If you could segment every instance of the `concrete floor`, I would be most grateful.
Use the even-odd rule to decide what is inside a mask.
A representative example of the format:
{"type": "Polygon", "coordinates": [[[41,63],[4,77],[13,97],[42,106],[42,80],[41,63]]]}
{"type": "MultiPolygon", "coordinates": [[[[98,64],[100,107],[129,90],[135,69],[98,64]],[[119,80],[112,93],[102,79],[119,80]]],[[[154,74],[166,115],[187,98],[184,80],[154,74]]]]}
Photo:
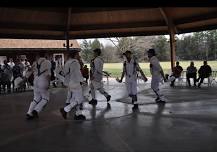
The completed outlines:
{"type": "Polygon", "coordinates": [[[38,120],[30,121],[25,120],[25,115],[32,97],[32,92],[18,93],[0,96],[0,152],[7,152],[11,151],[18,152],[32,151],[43,152],[63,152],[67,151],[80,152],[93,152],[97,151],[102,152],[155,152],[162,151],[166,152],[201,151],[217,151],[217,86],[210,87],[204,86],[200,89],[196,88],[189,88],[185,86],[178,86],[174,88],[170,88],[168,83],[161,86],[162,92],[166,95],[167,103],[165,106],[159,106],[154,103],[154,94],[150,88],[150,84],[140,84],[138,88],[140,92],[138,96],[140,106],[138,112],[132,112],[131,108],[130,99],[126,97],[126,92],[123,84],[118,84],[114,82],[104,86],[112,96],[111,109],[108,108],[103,96],[99,95],[96,97],[100,100],[95,108],[85,102],[83,112],[86,116],[87,120],[82,122],[73,120],[73,112],[71,112],[68,119],[64,121],[59,112],[59,108],[63,106],[66,95],[65,89],[58,88],[56,89],[51,89],[51,99],[48,105],[40,114],[38,120]]]}

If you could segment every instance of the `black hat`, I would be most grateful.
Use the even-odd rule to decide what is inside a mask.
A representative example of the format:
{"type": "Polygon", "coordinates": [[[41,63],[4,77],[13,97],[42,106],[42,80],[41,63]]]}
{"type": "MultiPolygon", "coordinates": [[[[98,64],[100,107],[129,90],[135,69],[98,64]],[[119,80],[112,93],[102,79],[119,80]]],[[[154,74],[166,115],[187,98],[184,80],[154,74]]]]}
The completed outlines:
{"type": "Polygon", "coordinates": [[[150,53],[154,55],[156,54],[155,51],[155,49],[151,48],[153,49],[150,49],[146,52],[149,53],[150,53]]]}
{"type": "Polygon", "coordinates": [[[130,54],[132,54],[132,52],[128,50],[124,52],[123,55],[130,54]]]}

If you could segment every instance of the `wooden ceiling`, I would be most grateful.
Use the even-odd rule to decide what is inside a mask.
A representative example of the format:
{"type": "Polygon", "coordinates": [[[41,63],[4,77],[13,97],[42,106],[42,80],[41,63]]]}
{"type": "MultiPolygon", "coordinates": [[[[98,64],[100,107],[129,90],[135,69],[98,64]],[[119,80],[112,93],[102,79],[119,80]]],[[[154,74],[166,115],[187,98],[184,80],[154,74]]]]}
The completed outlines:
{"type": "Polygon", "coordinates": [[[159,35],[169,34],[169,27],[173,29],[176,34],[200,31],[205,30],[217,29],[217,7],[170,7],[158,8],[136,7],[104,7],[100,8],[88,7],[77,7],[75,8],[71,7],[69,8],[63,7],[0,7],[0,38],[10,38],[33,39],[51,39],[64,40],[68,36],[69,39],[92,38],[109,37],[136,36],[159,35]]]}

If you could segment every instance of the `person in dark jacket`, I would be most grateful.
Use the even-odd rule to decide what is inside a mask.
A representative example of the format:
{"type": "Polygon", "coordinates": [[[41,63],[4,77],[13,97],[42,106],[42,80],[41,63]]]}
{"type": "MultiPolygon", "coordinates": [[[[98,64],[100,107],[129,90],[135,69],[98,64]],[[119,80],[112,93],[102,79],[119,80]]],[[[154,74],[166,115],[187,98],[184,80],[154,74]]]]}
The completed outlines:
{"type": "Polygon", "coordinates": [[[194,65],[194,64],[193,60],[190,64],[191,65],[187,67],[186,77],[187,79],[188,85],[191,86],[190,79],[191,78],[193,78],[194,82],[194,86],[196,86],[196,79],[197,73],[197,69],[194,65]]]}
{"type": "MultiPolygon", "coordinates": [[[[180,66],[178,60],[176,63],[176,67],[173,68],[173,72],[172,76],[176,77],[174,78],[179,78],[180,77],[183,70],[184,69],[180,66]]],[[[171,82],[170,86],[173,87],[174,87],[175,79],[172,81],[171,82]]]]}
{"type": "Polygon", "coordinates": [[[204,78],[206,78],[210,77],[212,73],[212,69],[211,68],[207,63],[207,61],[204,61],[204,65],[200,67],[199,71],[198,69],[199,78],[197,80],[199,83],[198,84],[199,89],[200,87],[203,82],[204,78]]]}

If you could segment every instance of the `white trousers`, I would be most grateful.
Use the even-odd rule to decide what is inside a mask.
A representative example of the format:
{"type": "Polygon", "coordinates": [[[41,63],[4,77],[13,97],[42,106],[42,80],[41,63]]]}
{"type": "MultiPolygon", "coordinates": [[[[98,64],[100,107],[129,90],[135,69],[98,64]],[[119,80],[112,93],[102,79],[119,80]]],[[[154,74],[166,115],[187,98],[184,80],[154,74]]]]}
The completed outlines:
{"type": "Polygon", "coordinates": [[[126,80],[126,89],[127,87],[128,94],[132,99],[134,104],[137,104],[137,80],[136,79],[134,80],[130,79],[132,80],[126,80]]]}
{"type": "MultiPolygon", "coordinates": [[[[86,100],[84,98],[87,98],[89,97],[89,88],[87,84],[86,85],[82,85],[82,93],[83,97],[84,97],[83,100],[86,100]]],[[[66,103],[70,103],[70,99],[72,98],[72,94],[73,92],[68,89],[67,94],[67,96],[66,103]]]]}
{"type": "Polygon", "coordinates": [[[104,90],[103,86],[103,82],[102,81],[100,82],[92,80],[90,84],[91,93],[92,99],[96,99],[96,90],[97,90],[106,97],[108,97],[109,96],[107,92],[104,90]]]}
{"type": "Polygon", "coordinates": [[[126,80],[126,85],[129,96],[136,95],[137,95],[137,81],[135,80],[136,81],[133,80],[129,81],[131,80],[126,80]]]}
{"type": "Polygon", "coordinates": [[[48,79],[47,81],[44,77],[35,77],[34,82],[34,96],[33,100],[30,104],[29,110],[28,110],[27,114],[32,115],[32,111],[35,110],[39,113],[40,112],[41,112],[43,108],[47,103],[49,100],[49,93],[48,89],[49,85],[48,79]]]}
{"type": "Polygon", "coordinates": [[[161,81],[161,77],[157,76],[153,76],[151,82],[151,87],[157,96],[157,98],[162,99],[163,97],[163,93],[162,95],[159,88],[159,84],[161,81]]]}
{"type": "Polygon", "coordinates": [[[82,103],[84,99],[83,100],[82,88],[80,88],[82,87],[78,88],[75,90],[70,90],[68,91],[67,99],[67,101],[68,99],[70,104],[64,107],[64,111],[68,112],[72,110],[71,109],[76,106],[78,107],[77,108],[76,114],[78,115],[82,113],[81,112],[78,106],[77,105],[81,104],[82,103]],[[70,97],[69,99],[68,97],[69,95],[70,97]]]}

